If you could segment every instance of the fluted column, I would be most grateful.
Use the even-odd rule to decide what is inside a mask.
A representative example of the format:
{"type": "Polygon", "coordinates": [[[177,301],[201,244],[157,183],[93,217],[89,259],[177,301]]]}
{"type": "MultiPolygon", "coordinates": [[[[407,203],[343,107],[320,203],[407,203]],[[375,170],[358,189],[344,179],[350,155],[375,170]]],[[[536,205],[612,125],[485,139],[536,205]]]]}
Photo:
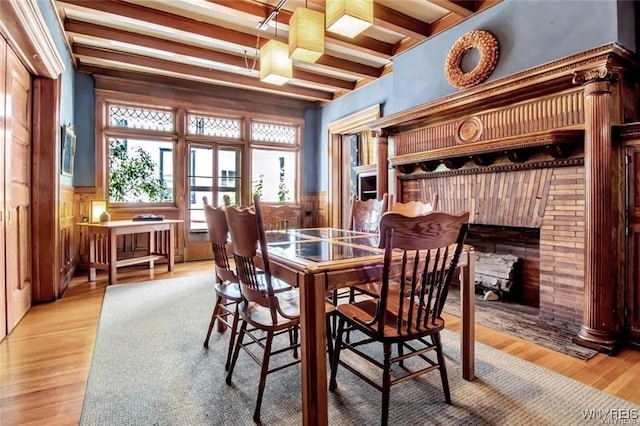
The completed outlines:
{"type": "Polygon", "coordinates": [[[376,139],[377,153],[377,181],[376,190],[378,199],[382,198],[384,194],[388,192],[388,132],[385,130],[377,130],[373,132],[376,139]]]}
{"type": "Polygon", "coordinates": [[[585,252],[584,302],[583,323],[574,342],[610,354],[618,346],[616,308],[617,286],[617,254],[614,233],[616,219],[613,204],[613,190],[614,156],[611,127],[613,123],[612,84],[618,77],[618,68],[608,64],[595,69],[579,72],[574,75],[574,83],[584,85],[585,140],[585,252]]]}

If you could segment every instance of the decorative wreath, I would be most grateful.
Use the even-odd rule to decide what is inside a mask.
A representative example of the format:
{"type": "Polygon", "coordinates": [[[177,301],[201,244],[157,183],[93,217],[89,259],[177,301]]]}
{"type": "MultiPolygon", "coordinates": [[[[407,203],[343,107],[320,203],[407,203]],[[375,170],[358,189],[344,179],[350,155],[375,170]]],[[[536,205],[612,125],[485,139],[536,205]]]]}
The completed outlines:
{"type": "Polygon", "coordinates": [[[498,61],[498,43],[496,39],[490,32],[482,30],[475,30],[467,33],[457,40],[448,53],[445,64],[445,75],[450,85],[459,89],[464,89],[474,86],[483,82],[491,75],[498,61]],[[464,72],[461,68],[461,63],[466,53],[470,50],[476,48],[480,53],[480,57],[477,65],[470,72],[464,72]]]}

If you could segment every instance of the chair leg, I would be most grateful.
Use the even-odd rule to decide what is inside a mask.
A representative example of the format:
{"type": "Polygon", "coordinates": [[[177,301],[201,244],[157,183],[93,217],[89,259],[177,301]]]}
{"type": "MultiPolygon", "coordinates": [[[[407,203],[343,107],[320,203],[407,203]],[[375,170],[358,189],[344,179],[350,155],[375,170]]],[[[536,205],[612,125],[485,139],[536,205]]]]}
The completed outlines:
{"type": "Polygon", "coordinates": [[[383,370],[382,391],[382,404],[381,421],[381,425],[384,426],[388,424],[389,406],[390,401],[391,379],[391,372],[390,374],[391,364],[390,360],[391,358],[391,343],[383,343],[384,351],[384,366],[383,370]]]}
{"type": "Polygon", "coordinates": [[[338,324],[338,329],[334,345],[333,354],[333,358],[331,362],[331,375],[330,379],[329,390],[334,391],[337,387],[336,377],[339,360],[340,352],[342,344],[342,336],[344,329],[345,321],[341,318],[338,324]]]}
{"type": "MultiPolygon", "coordinates": [[[[403,351],[404,347],[403,346],[403,342],[398,342],[398,348],[397,346],[399,358],[403,356],[403,351]]],[[[404,368],[404,361],[402,360],[399,361],[399,366],[402,368],[404,368]]]]}
{"type": "Polygon", "coordinates": [[[204,348],[208,348],[210,338],[217,316],[220,308],[219,308],[221,301],[222,298],[219,296],[217,296],[211,319],[210,322],[208,330],[204,343],[204,348]]]}
{"type": "MultiPolygon", "coordinates": [[[[338,321],[337,314],[333,313],[331,314],[332,320],[332,337],[335,339],[337,332],[337,323],[338,321]]],[[[339,290],[335,289],[332,292],[332,304],[335,306],[339,305],[338,304],[338,291],[339,290]]]]}
{"type": "Polygon", "coordinates": [[[270,358],[273,335],[273,332],[268,332],[267,334],[264,351],[263,359],[261,367],[260,378],[258,390],[256,406],[253,419],[255,423],[260,423],[260,416],[261,404],[263,396],[266,383],[266,377],[268,373],[269,362],[270,358]]]}
{"type": "Polygon", "coordinates": [[[333,342],[332,330],[331,319],[332,315],[334,314],[326,316],[326,333],[327,349],[329,361],[329,366],[331,366],[334,351],[333,342]]]}
{"type": "Polygon", "coordinates": [[[238,304],[236,303],[233,316],[234,315],[232,324],[231,329],[231,333],[228,350],[227,357],[225,365],[225,371],[228,371],[229,369],[236,336],[238,332],[237,330],[239,318],[238,308],[238,304]]]}
{"type": "Polygon", "coordinates": [[[239,353],[240,348],[243,342],[243,340],[246,330],[247,326],[247,322],[243,321],[238,337],[236,341],[232,359],[231,358],[231,363],[226,377],[226,381],[227,385],[231,385],[231,379],[232,375],[239,353]]]}
{"type": "Polygon", "coordinates": [[[287,333],[289,337],[289,345],[292,349],[293,353],[293,357],[294,359],[298,359],[298,353],[297,346],[293,346],[297,344],[298,340],[297,328],[291,328],[287,330],[287,333]]]}
{"type": "Polygon", "coordinates": [[[436,350],[439,367],[443,389],[445,395],[445,399],[447,404],[452,404],[451,399],[449,386],[447,373],[445,363],[445,359],[443,355],[441,341],[439,333],[432,335],[433,342],[436,346],[436,350]]]}

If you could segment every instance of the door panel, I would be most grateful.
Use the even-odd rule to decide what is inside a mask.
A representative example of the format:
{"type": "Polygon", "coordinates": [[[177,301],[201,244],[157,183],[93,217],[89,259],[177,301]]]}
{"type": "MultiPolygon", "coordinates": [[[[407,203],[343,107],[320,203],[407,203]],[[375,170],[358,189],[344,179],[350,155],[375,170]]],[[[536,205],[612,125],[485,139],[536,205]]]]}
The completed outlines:
{"type": "Polygon", "coordinates": [[[6,280],[4,271],[6,270],[5,263],[5,218],[6,212],[5,201],[5,174],[4,170],[5,164],[5,155],[4,151],[5,143],[5,101],[6,103],[5,80],[6,58],[7,46],[3,39],[0,38],[0,271],[0,310],[0,340],[6,336],[7,332],[6,280]]]}
{"type": "Polygon", "coordinates": [[[191,143],[188,149],[187,180],[188,184],[187,191],[187,218],[186,231],[188,236],[185,254],[185,260],[211,258],[212,254],[204,214],[202,197],[206,196],[210,205],[221,206],[225,195],[229,197],[231,204],[235,204],[240,198],[240,168],[241,162],[240,149],[236,147],[224,146],[217,144],[191,143]]]}
{"type": "Polygon", "coordinates": [[[31,76],[11,49],[7,49],[6,90],[8,100],[6,114],[7,120],[5,134],[5,153],[11,156],[5,162],[5,225],[7,308],[7,328],[9,333],[30,308],[32,299],[31,254],[31,207],[30,203],[31,167],[31,76]]]}

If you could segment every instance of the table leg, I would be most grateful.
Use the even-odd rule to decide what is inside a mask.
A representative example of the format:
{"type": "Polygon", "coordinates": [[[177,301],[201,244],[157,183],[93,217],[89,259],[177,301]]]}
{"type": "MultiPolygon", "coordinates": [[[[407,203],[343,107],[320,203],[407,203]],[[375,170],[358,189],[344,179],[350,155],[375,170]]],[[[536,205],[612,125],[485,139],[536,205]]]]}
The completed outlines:
{"type": "MultiPolygon", "coordinates": [[[[150,256],[156,253],[156,232],[157,231],[153,230],[149,232],[149,242],[148,255],[150,256]]],[[[152,269],[154,268],[154,259],[149,260],[149,268],[152,269]]]]}
{"type": "Polygon", "coordinates": [[[301,356],[302,392],[302,419],[304,425],[328,425],[327,376],[325,314],[325,303],[324,299],[325,291],[324,274],[309,274],[305,278],[300,287],[301,356]]]}
{"type": "Polygon", "coordinates": [[[109,249],[109,258],[108,262],[109,266],[108,279],[108,285],[117,284],[117,236],[115,232],[115,228],[111,228],[109,234],[109,243],[108,241],[109,249]]]}
{"type": "Polygon", "coordinates": [[[474,264],[475,260],[473,248],[462,253],[467,257],[466,261],[466,265],[462,267],[461,276],[461,341],[461,351],[462,373],[464,379],[471,381],[475,379],[474,356],[474,348],[475,338],[474,334],[475,316],[475,269],[474,264]]]}
{"type": "Polygon", "coordinates": [[[168,271],[173,271],[174,267],[175,260],[174,245],[175,233],[174,224],[170,224],[168,232],[168,245],[167,250],[168,262],[168,271]]]}
{"type": "Polygon", "coordinates": [[[90,283],[96,281],[96,270],[95,266],[96,256],[96,234],[90,231],[89,232],[89,258],[88,279],[90,283]]]}

